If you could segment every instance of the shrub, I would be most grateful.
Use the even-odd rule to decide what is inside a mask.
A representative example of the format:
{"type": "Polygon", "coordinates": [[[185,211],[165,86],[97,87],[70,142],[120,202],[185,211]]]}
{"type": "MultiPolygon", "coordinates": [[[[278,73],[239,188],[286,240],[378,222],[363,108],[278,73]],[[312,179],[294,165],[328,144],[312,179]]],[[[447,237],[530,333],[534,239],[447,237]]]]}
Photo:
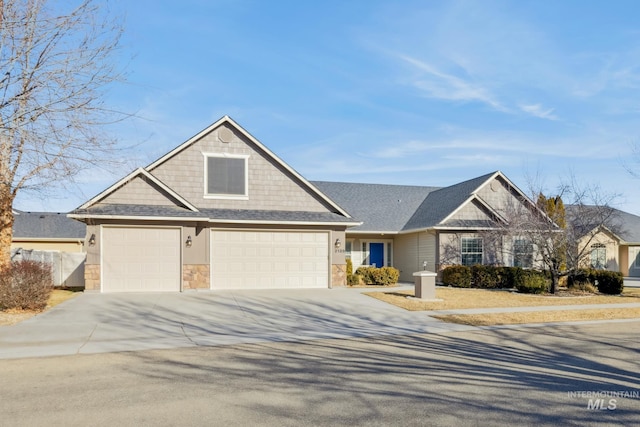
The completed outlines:
{"type": "Polygon", "coordinates": [[[621,294],[623,290],[624,284],[623,277],[622,273],[604,270],[596,270],[593,275],[595,279],[597,286],[599,292],[605,294],[614,295],[621,294]]]}
{"type": "Polygon", "coordinates": [[[478,264],[471,267],[472,283],[474,288],[480,288],[491,289],[503,287],[503,282],[502,278],[503,274],[503,267],[487,266],[478,264]]]}
{"type": "Polygon", "coordinates": [[[598,292],[605,294],[616,295],[622,293],[624,285],[624,282],[622,273],[605,270],[585,269],[580,269],[568,278],[567,284],[570,289],[592,289],[595,291],[594,287],[597,287],[598,292]]]}
{"type": "Polygon", "coordinates": [[[518,280],[514,284],[517,290],[522,293],[530,293],[539,294],[547,292],[549,287],[548,281],[544,273],[534,270],[521,270],[518,280]]]}
{"type": "Polygon", "coordinates": [[[520,267],[503,267],[503,272],[501,278],[501,288],[512,288],[517,287],[517,283],[522,283],[524,280],[523,275],[524,270],[520,267]]]}
{"type": "Polygon", "coordinates": [[[443,271],[443,284],[448,286],[468,288],[471,287],[472,281],[472,272],[470,267],[466,266],[458,265],[446,267],[443,271]]]}
{"type": "Polygon", "coordinates": [[[21,261],[13,262],[7,270],[0,274],[0,309],[4,310],[9,309],[40,310],[45,309],[53,288],[53,280],[50,265],[30,260],[23,260],[21,261]]]}
{"type": "Polygon", "coordinates": [[[361,276],[357,274],[352,274],[347,276],[347,285],[350,286],[359,286],[362,280],[362,276],[361,276]]]}
{"type": "Polygon", "coordinates": [[[567,285],[568,290],[573,291],[585,292],[590,293],[597,293],[598,289],[592,283],[588,282],[579,282],[577,281],[567,285]]]}
{"type": "Polygon", "coordinates": [[[347,277],[353,275],[353,264],[351,259],[347,257],[346,262],[346,271],[347,277]]]}
{"type": "Polygon", "coordinates": [[[580,269],[567,277],[566,283],[569,290],[597,293],[597,288],[595,287],[595,283],[593,273],[595,271],[588,269],[580,269]]]}
{"type": "Polygon", "coordinates": [[[578,269],[572,274],[568,276],[567,281],[567,287],[575,289],[585,287],[588,285],[595,285],[594,276],[594,270],[588,269],[578,269]]]}
{"type": "Polygon", "coordinates": [[[392,267],[383,267],[379,268],[373,267],[359,267],[356,271],[356,275],[360,275],[365,284],[372,285],[389,285],[397,283],[399,276],[399,270],[392,267]]]}

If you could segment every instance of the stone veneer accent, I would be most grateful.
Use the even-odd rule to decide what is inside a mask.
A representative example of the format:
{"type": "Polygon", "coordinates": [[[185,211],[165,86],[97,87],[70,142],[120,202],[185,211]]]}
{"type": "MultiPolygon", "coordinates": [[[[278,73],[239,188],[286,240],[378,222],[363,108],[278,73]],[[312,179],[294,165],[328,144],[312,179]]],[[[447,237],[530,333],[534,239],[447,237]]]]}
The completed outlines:
{"type": "Polygon", "coordinates": [[[346,264],[332,264],[332,287],[344,287],[347,283],[346,264]]]}
{"type": "Polygon", "coordinates": [[[210,272],[209,265],[203,264],[185,264],[183,267],[183,290],[206,289],[210,289],[210,272]]]}
{"type": "Polygon", "coordinates": [[[85,291],[100,291],[100,264],[85,264],[85,291]]]}

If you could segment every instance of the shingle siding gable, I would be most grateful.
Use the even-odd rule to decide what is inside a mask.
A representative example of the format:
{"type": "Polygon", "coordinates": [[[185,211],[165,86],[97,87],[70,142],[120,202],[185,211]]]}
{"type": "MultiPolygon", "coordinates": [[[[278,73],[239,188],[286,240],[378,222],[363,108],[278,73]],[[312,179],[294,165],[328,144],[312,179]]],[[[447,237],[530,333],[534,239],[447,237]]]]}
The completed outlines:
{"type": "Polygon", "coordinates": [[[149,171],[176,192],[199,208],[299,211],[326,212],[331,210],[306,188],[303,184],[246,138],[226,123],[204,135],[181,151],[149,171]],[[204,197],[205,163],[204,153],[227,154],[248,156],[248,200],[235,200],[204,197]],[[221,129],[223,134],[220,139],[221,129]]]}
{"type": "Polygon", "coordinates": [[[138,176],[100,201],[101,204],[140,204],[156,206],[172,206],[178,203],[155,184],[140,176],[138,176]]]}

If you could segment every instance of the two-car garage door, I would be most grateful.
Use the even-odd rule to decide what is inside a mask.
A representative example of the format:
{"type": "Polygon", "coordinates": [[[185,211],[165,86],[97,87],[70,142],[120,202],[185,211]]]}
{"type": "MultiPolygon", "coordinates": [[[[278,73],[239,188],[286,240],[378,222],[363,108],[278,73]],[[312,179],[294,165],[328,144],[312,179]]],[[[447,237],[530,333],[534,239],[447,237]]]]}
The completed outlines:
{"type": "Polygon", "coordinates": [[[180,228],[130,227],[103,227],[102,232],[102,292],[111,292],[180,291],[181,273],[181,250],[180,238],[181,232],[180,228]]]}
{"type": "MultiPolygon", "coordinates": [[[[212,230],[211,235],[211,289],[246,289],[327,288],[329,283],[329,236],[328,232],[212,230]]],[[[180,291],[182,257],[181,228],[145,227],[121,227],[111,226],[102,228],[102,292],[143,292],[180,291]]]]}
{"type": "Polygon", "coordinates": [[[327,288],[329,281],[329,237],[327,232],[273,231],[255,231],[213,230],[211,236],[211,249],[212,289],[266,289],[301,288],[327,288]]]}

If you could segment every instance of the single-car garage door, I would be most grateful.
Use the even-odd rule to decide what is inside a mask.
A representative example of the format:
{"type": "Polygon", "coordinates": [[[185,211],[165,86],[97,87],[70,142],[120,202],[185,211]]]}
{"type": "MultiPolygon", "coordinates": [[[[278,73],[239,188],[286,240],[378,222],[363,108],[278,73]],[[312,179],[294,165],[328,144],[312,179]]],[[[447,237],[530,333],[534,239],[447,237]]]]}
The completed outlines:
{"type": "Polygon", "coordinates": [[[104,227],[102,231],[102,292],[109,292],[180,291],[181,262],[180,253],[180,228],[145,228],[123,227],[104,227]]]}
{"type": "Polygon", "coordinates": [[[244,231],[212,230],[212,277],[211,281],[213,289],[267,289],[290,288],[327,288],[329,284],[329,237],[327,232],[263,231],[244,231]]]}

